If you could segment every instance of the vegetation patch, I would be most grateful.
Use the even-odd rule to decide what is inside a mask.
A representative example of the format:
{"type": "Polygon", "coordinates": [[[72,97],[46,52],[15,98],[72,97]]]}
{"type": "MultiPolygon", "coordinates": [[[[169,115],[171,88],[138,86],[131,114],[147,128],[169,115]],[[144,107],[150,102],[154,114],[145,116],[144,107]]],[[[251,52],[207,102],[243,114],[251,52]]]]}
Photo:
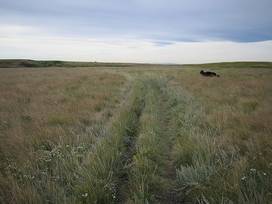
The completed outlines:
{"type": "Polygon", "coordinates": [[[270,203],[272,199],[272,157],[271,128],[272,74],[269,63],[228,63],[217,64],[181,66],[175,65],[133,65],[128,69],[121,66],[113,69],[101,67],[65,69],[61,68],[47,69],[26,68],[0,69],[0,203],[163,203],[270,203]],[[214,78],[203,77],[198,73],[202,68],[214,70],[221,76],[214,78]]]}

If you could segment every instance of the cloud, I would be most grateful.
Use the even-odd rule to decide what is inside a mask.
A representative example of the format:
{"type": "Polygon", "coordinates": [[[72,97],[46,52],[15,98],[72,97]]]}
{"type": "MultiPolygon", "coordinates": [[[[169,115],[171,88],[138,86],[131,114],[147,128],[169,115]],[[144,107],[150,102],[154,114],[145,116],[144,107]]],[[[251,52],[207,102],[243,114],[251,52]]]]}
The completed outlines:
{"type": "Polygon", "coordinates": [[[13,24],[17,24],[36,27],[41,26],[45,29],[53,34],[68,36],[77,36],[94,37],[101,36],[110,37],[115,36],[120,38],[125,37],[145,39],[150,38],[159,41],[200,41],[221,40],[239,42],[248,42],[272,40],[272,13],[270,9],[272,6],[272,0],[207,0],[203,1],[195,0],[131,0],[127,1],[117,0],[83,0],[79,1],[69,0],[56,0],[51,2],[39,0],[25,0],[21,1],[13,0],[0,0],[0,23],[13,24]]]}
{"type": "Polygon", "coordinates": [[[154,43],[153,41],[154,45],[161,47],[162,47],[174,44],[174,42],[168,41],[154,41],[154,43]]]}
{"type": "Polygon", "coordinates": [[[68,60],[138,62],[171,63],[186,63],[237,60],[272,60],[272,50],[271,46],[272,36],[272,14],[271,10],[272,0],[202,0],[131,0],[127,1],[119,0],[82,0],[78,1],[70,0],[56,0],[52,1],[32,0],[0,0],[0,49],[5,51],[0,53],[1,58],[63,59],[68,60]]]}
{"type": "MultiPolygon", "coordinates": [[[[52,59],[61,60],[90,61],[121,62],[137,62],[160,63],[200,63],[207,62],[230,61],[272,61],[272,41],[257,42],[251,43],[244,43],[221,41],[213,42],[209,41],[205,42],[172,42],[164,46],[160,46],[152,41],[148,40],[131,39],[129,40],[119,39],[87,38],[70,38],[58,36],[35,36],[27,37],[0,37],[0,50],[6,50],[0,53],[0,58],[23,58],[48,60],[52,59]]],[[[158,42],[163,44],[165,42],[158,42]]]]}

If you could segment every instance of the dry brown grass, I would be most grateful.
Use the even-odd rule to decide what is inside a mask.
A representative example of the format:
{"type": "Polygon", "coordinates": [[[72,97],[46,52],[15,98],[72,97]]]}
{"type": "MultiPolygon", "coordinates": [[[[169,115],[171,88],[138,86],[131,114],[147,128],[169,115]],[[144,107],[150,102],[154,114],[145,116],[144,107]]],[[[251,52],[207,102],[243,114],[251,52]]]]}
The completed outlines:
{"type": "MultiPolygon", "coordinates": [[[[198,69],[193,70],[184,70],[177,72],[172,84],[182,87],[188,90],[200,100],[208,121],[211,125],[217,128],[220,133],[220,136],[228,138],[232,143],[236,143],[239,145],[246,145],[246,149],[254,139],[255,148],[258,148],[258,143],[261,140],[266,140],[270,137],[272,130],[272,109],[271,105],[272,99],[272,87],[271,83],[272,79],[272,69],[221,69],[215,70],[221,74],[221,78],[209,78],[203,77],[198,73],[198,69]]],[[[259,151],[266,151],[262,147],[259,151]]]]}
{"type": "MultiPolygon", "coordinates": [[[[204,115],[203,119],[207,125],[203,130],[208,127],[215,134],[211,134],[214,148],[218,151],[223,151],[228,154],[233,154],[234,160],[231,164],[231,168],[220,174],[220,178],[216,177],[209,185],[214,186],[209,194],[216,193],[215,189],[219,189],[216,194],[228,195],[228,198],[241,202],[246,200],[241,200],[238,192],[242,190],[241,178],[249,179],[250,173],[255,170],[265,177],[268,184],[271,180],[272,160],[272,142],[271,138],[272,134],[272,70],[270,69],[238,69],[232,68],[214,70],[222,76],[217,78],[202,77],[199,73],[200,69],[195,68],[176,71],[168,75],[172,76],[171,85],[188,90],[201,104],[201,111],[204,115]]],[[[261,202],[266,203],[269,196],[267,193],[271,187],[263,186],[264,184],[258,181],[256,185],[262,186],[251,186],[250,189],[266,189],[266,193],[259,197],[252,192],[256,203],[261,202]]],[[[253,198],[249,198],[246,202],[252,202],[253,198]]]]}
{"type": "MultiPolygon", "coordinates": [[[[117,152],[115,161],[122,151],[123,139],[128,139],[126,123],[136,126],[129,108],[124,112],[123,127],[118,120],[119,111],[129,103],[126,92],[134,79],[150,76],[156,77],[156,83],[165,83],[165,91],[169,99],[161,100],[161,94],[156,94],[149,105],[154,108],[149,114],[155,116],[160,102],[168,106],[165,114],[157,114],[159,118],[169,114],[169,125],[164,124],[160,127],[177,139],[169,154],[171,153],[174,167],[180,172],[180,178],[189,182],[199,178],[202,183],[188,193],[191,200],[200,199],[202,195],[212,203],[233,201],[239,203],[260,202],[265,203],[272,195],[266,192],[272,191],[272,106],[272,69],[262,68],[248,68],[216,67],[212,69],[220,74],[221,78],[210,78],[202,77],[197,66],[183,69],[177,66],[135,65],[129,68],[81,68],[69,69],[65,68],[29,69],[0,69],[0,203],[8,200],[12,203],[39,203],[47,201],[58,203],[74,203],[80,200],[84,203],[86,192],[93,192],[94,197],[87,197],[91,201],[96,197],[104,199],[104,183],[115,180],[111,174],[121,168],[112,161],[113,152],[117,152]],[[120,129],[118,137],[105,129],[113,120],[120,129]],[[97,148],[94,143],[106,134],[108,139],[97,148]],[[118,139],[118,146],[110,143],[118,139]],[[94,185],[90,188],[90,184],[100,184],[100,189],[94,185]],[[244,198],[252,193],[255,197],[244,198]],[[94,174],[100,176],[93,178],[94,174]]],[[[153,82],[145,80],[145,88],[140,88],[135,95],[135,99],[141,99],[143,93],[151,94],[153,89],[148,88],[153,82]]],[[[153,145],[149,143],[146,147],[154,147],[157,142],[155,137],[153,145]]],[[[115,186],[107,186],[111,192],[115,186]]],[[[166,132],[160,132],[164,137],[166,132]]],[[[150,134],[145,136],[150,139],[150,134]]]]}
{"type": "MultiPolygon", "coordinates": [[[[105,70],[83,68],[69,69],[55,68],[57,69],[0,69],[0,105],[0,133],[1,140],[0,147],[1,159],[6,161],[1,161],[1,169],[3,164],[15,160],[17,164],[23,163],[32,156],[33,150],[44,142],[69,144],[70,143],[79,143],[84,142],[87,130],[105,123],[112,115],[114,110],[120,102],[121,92],[124,88],[125,78],[121,75],[105,72],[105,70]]],[[[93,138],[87,138],[89,142],[93,138]]]]}

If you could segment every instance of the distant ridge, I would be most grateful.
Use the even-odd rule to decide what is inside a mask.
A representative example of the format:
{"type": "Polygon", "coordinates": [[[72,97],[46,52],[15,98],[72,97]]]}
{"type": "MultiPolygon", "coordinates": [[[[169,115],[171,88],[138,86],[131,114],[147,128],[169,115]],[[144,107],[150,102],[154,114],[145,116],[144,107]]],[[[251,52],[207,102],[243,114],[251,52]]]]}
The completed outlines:
{"type": "Polygon", "coordinates": [[[244,62],[240,61],[242,62],[226,62],[214,63],[196,64],[185,64],[182,66],[189,67],[199,67],[201,66],[203,68],[272,68],[272,62],[244,62]]]}
{"type": "Polygon", "coordinates": [[[94,62],[84,62],[70,61],[48,60],[39,60],[19,59],[0,59],[0,68],[36,68],[59,67],[72,67],[70,68],[77,67],[130,67],[142,65],[143,66],[155,66],[180,67],[184,68],[189,67],[199,67],[208,69],[209,68],[265,68],[272,68],[272,62],[235,62],[223,62],[215,63],[193,64],[161,64],[139,63],[116,63],[94,62]]]}
{"type": "Polygon", "coordinates": [[[18,59],[0,59],[0,68],[14,68],[27,67],[31,68],[46,67],[128,67],[134,65],[131,63],[113,63],[93,62],[82,62],[68,61],[48,60],[38,60],[18,59]]]}

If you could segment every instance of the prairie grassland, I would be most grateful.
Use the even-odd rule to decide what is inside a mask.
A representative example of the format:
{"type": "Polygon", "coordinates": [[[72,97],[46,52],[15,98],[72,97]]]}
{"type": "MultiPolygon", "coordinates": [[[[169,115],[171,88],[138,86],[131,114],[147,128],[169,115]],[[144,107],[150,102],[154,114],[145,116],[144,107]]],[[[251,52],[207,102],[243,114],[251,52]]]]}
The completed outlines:
{"type": "Polygon", "coordinates": [[[107,124],[122,100],[122,92],[126,91],[126,80],[123,76],[96,69],[66,69],[57,68],[53,69],[0,69],[0,83],[1,102],[0,109],[0,137],[1,181],[0,202],[23,203],[46,201],[56,203],[54,194],[58,197],[58,201],[62,201],[66,197],[60,193],[66,194],[71,184],[67,183],[63,188],[59,187],[66,182],[70,182],[71,178],[80,164],[83,156],[89,152],[95,142],[104,135],[107,124]]]}
{"type": "Polygon", "coordinates": [[[0,148],[1,167],[0,172],[0,203],[184,203],[269,203],[272,199],[272,107],[272,69],[266,64],[231,63],[210,65],[211,69],[219,73],[222,77],[210,78],[199,76],[200,67],[209,66],[187,66],[137,65],[117,68],[81,68],[67,69],[63,68],[41,69],[0,69],[0,84],[1,103],[0,128],[1,139],[0,148]]]}
{"type": "Polygon", "coordinates": [[[177,139],[176,147],[174,149],[177,171],[177,179],[180,186],[184,189],[187,199],[204,203],[269,203],[272,199],[272,142],[271,138],[272,134],[272,110],[271,106],[272,98],[272,69],[249,69],[245,68],[241,69],[233,68],[224,69],[219,67],[213,70],[220,74],[221,78],[203,78],[198,73],[200,69],[186,69],[182,71],[175,72],[172,76],[171,85],[177,89],[186,90],[194,99],[180,118],[184,118],[181,127],[182,132],[177,139]],[[186,117],[187,113],[192,116],[186,117]]]}

